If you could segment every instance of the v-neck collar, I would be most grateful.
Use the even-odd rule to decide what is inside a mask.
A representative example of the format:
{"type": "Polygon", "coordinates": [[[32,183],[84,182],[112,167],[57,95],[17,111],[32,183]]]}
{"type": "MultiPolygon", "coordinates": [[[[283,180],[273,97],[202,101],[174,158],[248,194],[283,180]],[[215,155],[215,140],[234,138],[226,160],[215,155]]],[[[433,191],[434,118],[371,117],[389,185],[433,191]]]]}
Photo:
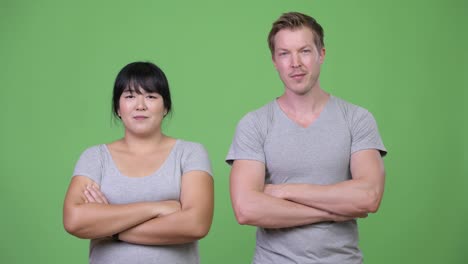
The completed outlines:
{"type": "Polygon", "coordinates": [[[330,94],[330,95],[322,110],[317,118],[305,127],[302,126],[298,123],[293,120],[285,113],[281,107],[278,102],[278,98],[274,99],[274,104],[276,109],[280,114],[283,118],[287,119],[290,124],[294,127],[300,129],[308,129],[314,127],[319,123],[321,119],[323,119],[324,114],[326,114],[327,110],[330,106],[331,102],[332,101],[334,97],[330,94]]]}

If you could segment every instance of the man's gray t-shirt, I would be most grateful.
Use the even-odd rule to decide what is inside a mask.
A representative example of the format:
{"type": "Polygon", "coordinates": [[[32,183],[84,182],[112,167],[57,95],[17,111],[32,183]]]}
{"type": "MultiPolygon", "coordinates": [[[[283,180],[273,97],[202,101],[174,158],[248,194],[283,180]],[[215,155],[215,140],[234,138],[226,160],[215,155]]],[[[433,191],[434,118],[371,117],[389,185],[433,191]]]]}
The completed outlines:
{"type": "MultiPolygon", "coordinates": [[[[91,147],[84,151],[77,163],[73,175],[79,175],[88,177],[100,185],[102,191],[108,200],[110,204],[125,204],[138,202],[172,200],[179,200],[182,176],[187,172],[197,170],[207,172],[212,175],[210,162],[205,148],[200,144],[181,140],[177,140],[169,155],[159,169],[152,174],[144,177],[127,177],[118,170],[106,145],[99,145],[91,147]]],[[[199,263],[198,246],[196,242],[177,245],[159,246],[151,246],[132,244],[120,241],[115,241],[109,238],[91,239],[89,258],[90,264],[106,264],[110,263],[117,264],[140,263],[144,264],[155,263],[161,264],[172,263],[199,263]]]]}
{"type": "MultiPolygon", "coordinates": [[[[265,183],[277,184],[286,183],[301,183],[327,185],[351,179],[350,166],[350,155],[360,150],[371,149],[378,149],[383,156],[387,153],[379,134],[376,123],[371,113],[364,109],[331,95],[324,108],[317,119],[309,127],[303,128],[287,117],[275,100],[261,108],[244,116],[238,124],[234,138],[226,159],[230,165],[235,160],[255,160],[264,163],[266,168],[265,183]]],[[[256,250],[253,263],[260,264],[279,263],[283,264],[292,263],[328,263],[353,264],[362,262],[362,255],[358,245],[358,235],[357,224],[355,220],[340,223],[330,222],[324,222],[290,228],[271,229],[257,228],[256,250]]]]}

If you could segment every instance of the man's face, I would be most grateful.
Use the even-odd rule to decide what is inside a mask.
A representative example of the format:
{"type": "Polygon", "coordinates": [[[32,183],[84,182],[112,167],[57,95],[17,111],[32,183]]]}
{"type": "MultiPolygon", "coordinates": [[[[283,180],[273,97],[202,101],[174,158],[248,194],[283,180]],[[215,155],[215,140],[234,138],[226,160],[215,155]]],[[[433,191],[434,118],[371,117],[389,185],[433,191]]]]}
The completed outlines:
{"type": "Polygon", "coordinates": [[[314,36],[311,30],[307,27],[303,27],[298,29],[284,29],[279,31],[274,38],[275,44],[275,48],[273,56],[273,62],[285,86],[286,93],[291,92],[298,95],[303,95],[309,93],[315,87],[319,86],[318,78],[319,78],[321,63],[322,65],[326,51],[323,47],[319,52],[314,43],[314,36]]]}

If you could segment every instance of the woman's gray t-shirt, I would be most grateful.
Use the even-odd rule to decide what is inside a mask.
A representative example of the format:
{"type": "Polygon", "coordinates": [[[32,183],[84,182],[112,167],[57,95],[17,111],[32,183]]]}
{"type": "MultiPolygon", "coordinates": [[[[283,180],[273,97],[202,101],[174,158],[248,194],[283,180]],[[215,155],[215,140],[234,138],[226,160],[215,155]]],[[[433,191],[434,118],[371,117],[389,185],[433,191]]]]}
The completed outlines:
{"type": "MultiPolygon", "coordinates": [[[[91,147],[84,151],[76,165],[73,176],[86,176],[100,185],[101,190],[111,204],[124,204],[149,201],[176,200],[180,199],[181,182],[182,176],[188,172],[197,170],[207,172],[212,175],[210,162],[206,149],[200,144],[181,140],[177,140],[170,153],[160,168],[150,175],[143,177],[128,177],[121,173],[114,162],[107,146],[103,144],[91,147]]],[[[107,238],[91,239],[89,258],[90,264],[129,263],[199,263],[198,247],[197,241],[185,244],[164,246],[151,246],[132,244],[107,238]]]]}

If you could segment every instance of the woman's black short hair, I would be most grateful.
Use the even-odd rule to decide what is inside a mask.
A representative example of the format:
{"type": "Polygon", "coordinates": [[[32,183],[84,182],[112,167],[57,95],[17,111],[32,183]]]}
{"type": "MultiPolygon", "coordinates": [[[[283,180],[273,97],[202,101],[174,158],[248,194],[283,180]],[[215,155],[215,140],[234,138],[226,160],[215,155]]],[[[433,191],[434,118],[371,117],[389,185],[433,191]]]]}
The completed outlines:
{"type": "Polygon", "coordinates": [[[118,115],[119,107],[119,101],[122,94],[127,88],[133,90],[140,95],[142,89],[147,92],[151,93],[155,92],[162,96],[164,106],[168,114],[171,110],[172,103],[171,100],[169,86],[167,79],[163,71],[156,65],[150,62],[133,62],[121,69],[116,78],[113,91],[112,106],[113,113],[115,117],[120,118],[118,115]]]}

